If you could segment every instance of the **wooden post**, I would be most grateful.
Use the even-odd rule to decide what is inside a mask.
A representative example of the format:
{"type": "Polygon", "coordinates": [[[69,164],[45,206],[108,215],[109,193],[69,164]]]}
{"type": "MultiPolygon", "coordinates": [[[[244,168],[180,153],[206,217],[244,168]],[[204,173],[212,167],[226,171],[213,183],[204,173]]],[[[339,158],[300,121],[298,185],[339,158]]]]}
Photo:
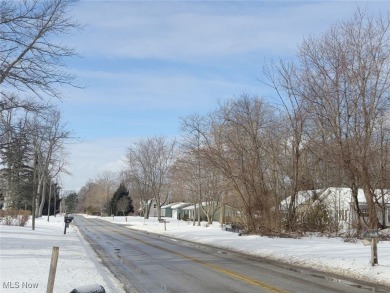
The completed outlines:
{"type": "Polygon", "coordinates": [[[46,293],[53,293],[55,278],[57,266],[57,264],[59,253],[59,247],[53,247],[51,261],[49,275],[48,280],[47,289],[46,293]]]}
{"type": "Polygon", "coordinates": [[[377,244],[377,240],[379,240],[375,237],[373,237],[371,241],[371,265],[374,266],[376,264],[378,264],[378,259],[377,244]]]}
{"type": "Polygon", "coordinates": [[[166,220],[164,218],[164,231],[166,231],[166,220]]]}

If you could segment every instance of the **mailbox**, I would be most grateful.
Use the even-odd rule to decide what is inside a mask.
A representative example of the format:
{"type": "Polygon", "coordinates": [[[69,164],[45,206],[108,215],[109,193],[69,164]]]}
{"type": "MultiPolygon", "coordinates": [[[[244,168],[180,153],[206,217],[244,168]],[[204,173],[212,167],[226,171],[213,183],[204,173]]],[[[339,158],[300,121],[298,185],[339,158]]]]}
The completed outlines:
{"type": "Polygon", "coordinates": [[[74,218],[74,217],[70,215],[66,215],[65,217],[64,215],[64,222],[68,224],[71,223],[74,218]]]}
{"type": "Polygon", "coordinates": [[[70,227],[69,226],[69,222],[70,224],[74,218],[72,215],[66,214],[66,216],[64,216],[65,227],[64,228],[64,234],[66,234],[66,228],[70,227]]]}
{"type": "Polygon", "coordinates": [[[368,239],[377,238],[379,237],[379,232],[380,231],[376,230],[370,229],[372,230],[367,230],[364,235],[365,238],[370,238],[368,239]]]}
{"type": "Polygon", "coordinates": [[[65,216],[64,217],[65,227],[67,228],[69,227],[69,223],[71,223],[74,218],[74,217],[68,214],[65,216]]]}

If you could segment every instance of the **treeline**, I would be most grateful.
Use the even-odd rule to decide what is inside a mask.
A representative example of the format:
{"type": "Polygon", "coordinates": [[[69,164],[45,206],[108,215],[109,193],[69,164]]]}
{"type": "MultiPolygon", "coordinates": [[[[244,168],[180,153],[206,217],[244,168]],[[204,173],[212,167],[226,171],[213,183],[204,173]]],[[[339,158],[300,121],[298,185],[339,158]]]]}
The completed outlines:
{"type": "Polygon", "coordinates": [[[84,213],[93,215],[108,216],[117,216],[121,215],[126,216],[135,212],[132,198],[127,188],[124,183],[120,183],[116,188],[118,180],[114,177],[116,176],[108,171],[103,174],[95,181],[90,181],[83,187],[81,189],[77,195],[77,201],[75,207],[76,212],[84,213]]]}
{"type": "MultiPolygon", "coordinates": [[[[239,208],[238,218],[241,224],[250,232],[266,234],[300,229],[297,212],[297,191],[332,187],[349,187],[352,191],[352,201],[359,220],[355,223],[358,230],[364,225],[370,228],[379,228],[378,210],[385,211],[385,201],[374,193],[375,189],[389,189],[389,139],[390,65],[389,34],[390,20],[388,16],[373,16],[359,9],[350,20],[337,23],[321,36],[304,38],[293,61],[272,61],[264,66],[265,83],[275,90],[275,98],[250,97],[244,94],[221,103],[215,110],[206,115],[192,115],[183,119],[181,123],[182,135],[174,141],[165,137],[153,137],[142,139],[127,148],[127,167],[117,180],[125,183],[138,204],[137,209],[147,217],[149,208],[144,204],[152,198],[159,208],[165,203],[180,200],[197,204],[208,215],[209,221],[215,210],[228,204],[239,208]],[[357,196],[359,187],[364,190],[367,205],[368,219],[362,217],[357,196]],[[280,202],[286,198],[290,199],[286,210],[279,210],[280,202]]],[[[97,209],[109,198],[112,186],[102,179],[88,183],[82,190],[81,194],[84,198],[84,209],[97,204],[97,209]]]]}

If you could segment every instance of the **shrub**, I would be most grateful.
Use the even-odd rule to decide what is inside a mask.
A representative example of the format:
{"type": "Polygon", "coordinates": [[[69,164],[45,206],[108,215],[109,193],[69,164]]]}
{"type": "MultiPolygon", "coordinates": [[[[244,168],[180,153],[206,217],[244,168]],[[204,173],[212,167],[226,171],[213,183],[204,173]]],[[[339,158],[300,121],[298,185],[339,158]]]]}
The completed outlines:
{"type": "Polygon", "coordinates": [[[23,227],[28,223],[31,213],[30,211],[26,210],[22,210],[19,212],[18,219],[18,226],[23,226],[23,227]]]}
{"type": "Polygon", "coordinates": [[[321,233],[333,231],[335,226],[334,221],[330,215],[331,214],[324,204],[317,204],[319,205],[312,206],[307,210],[305,211],[301,218],[302,221],[301,226],[302,229],[307,232],[319,232],[321,233]]]}
{"type": "Polygon", "coordinates": [[[26,210],[6,209],[8,210],[1,210],[0,215],[0,223],[3,225],[19,226],[23,226],[24,227],[27,223],[31,214],[31,212],[27,210],[26,210]]]}

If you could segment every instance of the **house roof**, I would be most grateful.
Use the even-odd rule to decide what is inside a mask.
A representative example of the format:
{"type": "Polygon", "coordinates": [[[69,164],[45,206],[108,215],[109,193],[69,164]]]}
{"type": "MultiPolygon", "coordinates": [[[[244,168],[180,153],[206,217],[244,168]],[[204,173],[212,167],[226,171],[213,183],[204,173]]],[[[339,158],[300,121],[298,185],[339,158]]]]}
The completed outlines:
{"type": "Polygon", "coordinates": [[[191,205],[191,203],[179,202],[181,203],[177,203],[170,208],[174,209],[181,209],[190,205],[191,205]]]}
{"type": "MultiPolygon", "coordinates": [[[[194,206],[194,204],[190,204],[190,205],[182,209],[187,210],[191,210],[197,208],[198,208],[199,204],[195,204],[194,206]]],[[[210,204],[210,202],[202,202],[202,206],[206,206],[210,204]]]]}
{"type": "MultiPolygon", "coordinates": [[[[312,200],[313,200],[315,196],[319,196],[326,190],[324,189],[316,189],[318,190],[313,190],[299,191],[295,199],[295,206],[297,206],[309,203],[311,199],[312,200]]],[[[282,200],[280,205],[282,209],[287,209],[291,201],[291,196],[290,196],[283,200],[282,200]]]]}
{"type": "Polygon", "coordinates": [[[178,203],[176,202],[174,203],[170,203],[162,206],[161,209],[170,208],[178,203]]]}
{"type": "MultiPolygon", "coordinates": [[[[318,199],[318,201],[321,201],[326,199],[327,198],[332,197],[337,198],[337,201],[341,204],[347,205],[353,202],[352,194],[352,190],[349,188],[345,188],[331,187],[326,189],[318,199]]],[[[382,194],[382,190],[384,193],[384,198],[386,203],[390,203],[390,190],[386,190],[376,189],[374,192],[377,197],[377,198],[381,198],[382,194]]],[[[359,203],[366,203],[366,199],[365,197],[364,190],[362,189],[358,189],[358,193],[357,197],[359,203]]]]}

